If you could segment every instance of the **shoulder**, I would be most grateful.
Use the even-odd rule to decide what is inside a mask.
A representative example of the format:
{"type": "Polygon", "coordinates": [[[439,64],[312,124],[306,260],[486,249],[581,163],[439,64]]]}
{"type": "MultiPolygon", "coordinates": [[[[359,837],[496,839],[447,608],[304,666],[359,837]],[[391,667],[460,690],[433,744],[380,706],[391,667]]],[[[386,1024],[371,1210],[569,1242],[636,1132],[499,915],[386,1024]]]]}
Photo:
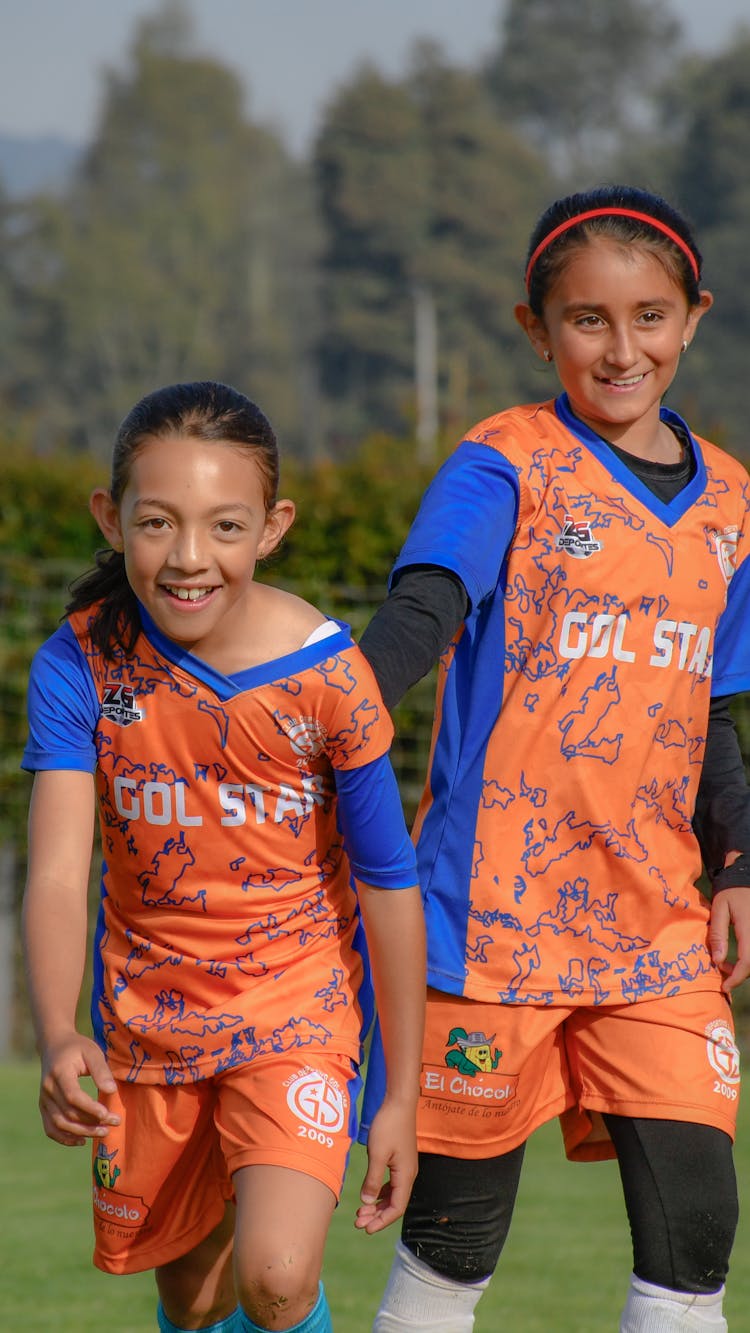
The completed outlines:
{"type": "Polygon", "coordinates": [[[747,485],[749,479],[747,465],[727,452],[724,448],[692,432],[694,438],[699,445],[706,465],[714,475],[724,477],[742,486],[747,485]]]}
{"type": "Polygon", "coordinates": [[[327,619],[317,607],[295,594],[272,585],[259,583],[256,588],[255,608],[262,621],[264,635],[272,637],[276,648],[275,657],[299,648],[327,619]]]}
{"type": "Polygon", "coordinates": [[[543,402],[514,406],[480,421],[467,432],[465,439],[475,443],[482,443],[504,452],[514,444],[524,447],[537,447],[541,441],[549,439],[550,435],[567,434],[566,429],[554,411],[554,399],[543,402]]]}
{"type": "Polygon", "coordinates": [[[46,668],[54,670],[63,669],[67,664],[77,668],[81,666],[84,660],[83,653],[80,644],[80,635],[69,618],[48,638],[35,650],[31,666],[37,671],[46,668]]]}

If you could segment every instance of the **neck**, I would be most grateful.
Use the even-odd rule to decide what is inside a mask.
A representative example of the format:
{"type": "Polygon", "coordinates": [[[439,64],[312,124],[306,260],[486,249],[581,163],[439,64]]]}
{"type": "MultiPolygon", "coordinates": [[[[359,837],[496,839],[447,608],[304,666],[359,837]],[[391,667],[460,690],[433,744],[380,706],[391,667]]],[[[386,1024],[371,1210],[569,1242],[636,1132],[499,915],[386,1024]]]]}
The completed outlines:
{"type": "Polygon", "coordinates": [[[683,452],[683,447],[679,438],[660,417],[657,410],[656,414],[632,423],[620,425],[601,422],[583,416],[579,417],[587,426],[608,443],[613,444],[628,453],[649,462],[671,464],[679,462],[683,452]]]}

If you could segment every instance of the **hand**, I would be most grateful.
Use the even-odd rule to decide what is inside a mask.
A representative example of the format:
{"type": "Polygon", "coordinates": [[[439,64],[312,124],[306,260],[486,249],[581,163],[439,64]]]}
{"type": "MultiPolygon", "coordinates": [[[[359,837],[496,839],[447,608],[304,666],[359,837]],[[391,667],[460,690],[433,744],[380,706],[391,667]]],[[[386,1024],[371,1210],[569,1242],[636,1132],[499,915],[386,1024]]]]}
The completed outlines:
{"type": "Polygon", "coordinates": [[[713,961],[723,974],[722,990],[727,994],[750,975],[750,885],[722,889],[712,901],[708,942],[713,961]],[[735,963],[727,960],[730,936],[730,925],[733,930],[737,946],[735,963]]]}
{"type": "Polygon", "coordinates": [[[386,1098],[374,1119],[368,1138],[368,1168],[360,1192],[361,1204],[355,1217],[355,1227],[371,1234],[381,1231],[402,1216],[408,1203],[417,1170],[417,1155],[415,1121],[415,1109],[413,1103],[395,1105],[386,1098]]]}
{"type": "Polygon", "coordinates": [[[91,1077],[100,1094],[115,1093],[116,1084],[100,1048],[90,1039],[74,1031],[70,1036],[47,1047],[43,1054],[39,1106],[45,1131],[48,1137],[66,1146],[83,1146],[88,1138],[104,1138],[111,1127],[120,1123],[120,1117],[110,1112],[104,1104],[90,1096],[80,1084],[82,1078],[91,1077]]]}

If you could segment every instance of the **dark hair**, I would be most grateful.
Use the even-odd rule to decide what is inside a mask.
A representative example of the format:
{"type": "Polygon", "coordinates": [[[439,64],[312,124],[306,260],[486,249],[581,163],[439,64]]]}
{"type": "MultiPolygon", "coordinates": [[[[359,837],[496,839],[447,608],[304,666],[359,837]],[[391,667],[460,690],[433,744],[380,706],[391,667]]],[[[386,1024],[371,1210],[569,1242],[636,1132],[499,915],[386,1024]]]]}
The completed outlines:
{"type": "Polygon", "coordinates": [[[624,243],[635,243],[651,250],[674,280],[682,287],[691,306],[699,303],[702,257],[686,220],[664,199],[647,191],[628,186],[613,185],[571,195],[554,202],[538,220],[531,237],[526,260],[526,282],[530,308],[537,316],[542,317],[545,298],[566,264],[569,251],[587,244],[591,236],[605,236],[624,243]],[[601,216],[581,217],[602,209],[601,216]]]}
{"type": "MultiPolygon", "coordinates": [[[[279,470],[277,441],[270,423],[257,405],[237,390],[219,382],[201,381],[164,386],[141,399],[124,418],[117,432],[113,450],[110,490],[113,501],[118,505],[128,482],[133,461],[143,446],[150,441],[184,436],[209,442],[228,443],[252,451],[262,477],[267,514],[273,508],[277,497],[279,470]]],[[[106,548],[96,553],[94,567],[71,585],[71,598],[66,607],[66,615],[99,603],[90,626],[92,641],[108,660],[113,660],[117,648],[130,655],[140,632],[138,605],[126,575],[124,554],[106,548]]]]}

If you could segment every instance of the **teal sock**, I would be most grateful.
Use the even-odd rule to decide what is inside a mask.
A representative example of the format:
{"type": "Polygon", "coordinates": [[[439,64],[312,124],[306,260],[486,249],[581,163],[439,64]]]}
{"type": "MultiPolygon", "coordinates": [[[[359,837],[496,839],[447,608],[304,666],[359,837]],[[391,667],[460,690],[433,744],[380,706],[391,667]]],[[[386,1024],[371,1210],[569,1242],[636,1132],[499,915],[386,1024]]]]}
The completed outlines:
{"type": "MultiPolygon", "coordinates": [[[[241,1322],[242,1314],[239,1307],[226,1318],[203,1329],[201,1333],[242,1333],[243,1327],[241,1322]]],[[[157,1317],[160,1333],[186,1333],[172,1323],[165,1314],[163,1307],[160,1302],[157,1309],[157,1317]]]]}
{"type": "MultiPolygon", "coordinates": [[[[333,1333],[333,1327],[322,1282],[319,1287],[319,1295],[317,1303],[306,1319],[290,1328],[286,1333],[333,1333]]],[[[240,1321],[237,1327],[239,1333],[269,1333],[264,1329],[253,1322],[244,1311],[240,1311],[240,1321]]]]}

